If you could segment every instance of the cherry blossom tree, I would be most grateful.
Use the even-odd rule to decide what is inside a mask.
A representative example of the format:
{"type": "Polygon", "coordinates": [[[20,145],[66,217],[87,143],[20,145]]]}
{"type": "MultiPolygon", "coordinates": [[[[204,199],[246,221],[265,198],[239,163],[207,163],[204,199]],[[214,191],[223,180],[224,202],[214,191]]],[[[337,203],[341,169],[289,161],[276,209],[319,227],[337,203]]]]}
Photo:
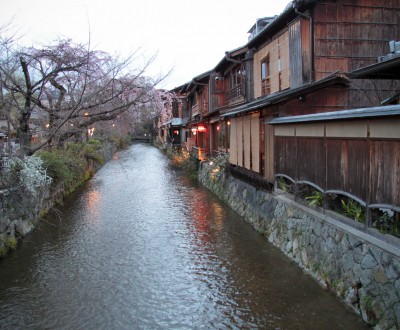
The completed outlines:
{"type": "Polygon", "coordinates": [[[39,48],[11,49],[2,47],[0,54],[0,70],[2,87],[17,115],[12,123],[15,127],[21,144],[22,153],[30,155],[44,146],[62,142],[66,137],[78,136],[89,127],[100,121],[113,121],[125,112],[135,113],[146,105],[158,103],[158,93],[154,92],[156,87],[166,76],[152,79],[145,76],[145,72],[155,58],[150,59],[138,68],[132,69],[137,54],[133,54],[127,58],[121,59],[103,52],[91,50],[89,45],[76,44],[69,40],[59,40],[53,44],[39,48]],[[33,113],[39,113],[47,122],[47,139],[37,145],[32,145],[30,125],[33,123],[33,113]]]}

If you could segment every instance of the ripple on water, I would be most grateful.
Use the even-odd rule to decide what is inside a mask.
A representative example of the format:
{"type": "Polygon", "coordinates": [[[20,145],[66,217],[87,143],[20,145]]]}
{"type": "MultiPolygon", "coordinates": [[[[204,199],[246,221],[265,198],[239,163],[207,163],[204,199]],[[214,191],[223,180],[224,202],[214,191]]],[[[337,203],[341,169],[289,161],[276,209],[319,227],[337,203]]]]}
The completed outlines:
{"type": "Polygon", "coordinates": [[[178,171],[171,169],[165,156],[156,149],[145,145],[135,145],[104,166],[84,189],[67,201],[60,218],[49,219],[25,241],[23,246],[11,257],[3,261],[0,268],[0,328],[26,329],[226,329],[325,329],[333,326],[338,329],[363,329],[363,324],[294,265],[283,257],[237,215],[205,190],[193,184],[178,171]]]}

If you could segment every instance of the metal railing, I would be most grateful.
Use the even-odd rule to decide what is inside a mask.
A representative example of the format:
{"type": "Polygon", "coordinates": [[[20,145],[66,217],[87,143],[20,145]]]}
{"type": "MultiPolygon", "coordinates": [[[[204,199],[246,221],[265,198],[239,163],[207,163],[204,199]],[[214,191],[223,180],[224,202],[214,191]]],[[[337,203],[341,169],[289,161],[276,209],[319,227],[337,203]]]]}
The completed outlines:
{"type": "MultiPolygon", "coordinates": [[[[295,198],[300,194],[300,186],[308,186],[322,194],[323,200],[321,207],[323,214],[327,214],[325,213],[332,210],[328,204],[329,196],[338,196],[341,201],[341,197],[346,200],[350,200],[355,202],[361,207],[360,212],[363,208],[365,217],[361,222],[366,230],[370,228],[379,229],[381,228],[374,226],[372,215],[372,210],[390,210],[391,212],[395,212],[400,213],[400,206],[396,205],[391,205],[383,203],[368,203],[360,198],[348,192],[342,190],[336,189],[324,189],[316,184],[310,181],[304,180],[296,180],[289,176],[281,173],[275,175],[274,190],[278,189],[278,182],[280,178],[282,178],[288,181],[292,187],[287,192],[294,194],[295,198]]],[[[351,219],[358,221],[361,219],[351,219]]],[[[332,211],[337,212],[336,209],[332,211]]],[[[395,236],[399,237],[397,233],[395,236]]]]}

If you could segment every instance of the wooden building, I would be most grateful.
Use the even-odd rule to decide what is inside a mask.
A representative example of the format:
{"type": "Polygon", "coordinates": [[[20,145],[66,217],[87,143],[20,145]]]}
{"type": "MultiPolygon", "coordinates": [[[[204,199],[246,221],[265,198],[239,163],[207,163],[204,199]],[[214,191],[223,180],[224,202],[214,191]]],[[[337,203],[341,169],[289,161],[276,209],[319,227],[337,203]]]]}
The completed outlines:
{"type": "Polygon", "coordinates": [[[230,152],[230,164],[258,173],[271,182],[275,180],[275,146],[273,126],[263,124],[277,117],[296,116],[377,106],[393,92],[391,81],[363,79],[359,80],[351,79],[347,73],[376,62],[378,57],[388,52],[389,40],[400,39],[400,2],[395,0],[305,0],[291,2],[282,14],[269,23],[259,34],[248,42],[247,47],[252,59],[252,70],[251,83],[253,87],[253,98],[247,103],[222,113],[222,118],[231,122],[230,152]]]}

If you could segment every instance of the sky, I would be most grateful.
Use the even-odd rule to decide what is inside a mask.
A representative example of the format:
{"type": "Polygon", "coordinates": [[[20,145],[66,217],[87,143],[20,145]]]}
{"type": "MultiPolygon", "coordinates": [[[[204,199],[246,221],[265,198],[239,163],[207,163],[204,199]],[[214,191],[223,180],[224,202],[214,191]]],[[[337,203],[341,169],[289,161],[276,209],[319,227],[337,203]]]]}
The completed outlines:
{"type": "Polygon", "coordinates": [[[70,0],[62,2],[51,0],[0,0],[1,5],[0,18],[0,26],[10,22],[12,29],[20,38],[17,43],[27,46],[38,46],[48,44],[59,38],[69,38],[78,43],[90,43],[93,48],[124,57],[136,53],[135,66],[141,67],[146,60],[156,56],[145,75],[153,77],[162,76],[172,70],[171,74],[157,87],[171,89],[190,81],[194,77],[214,68],[224,56],[225,52],[235,49],[246,44],[249,30],[255,23],[257,18],[279,15],[288,4],[289,0],[204,0],[198,1],[180,0],[70,0]]]}

